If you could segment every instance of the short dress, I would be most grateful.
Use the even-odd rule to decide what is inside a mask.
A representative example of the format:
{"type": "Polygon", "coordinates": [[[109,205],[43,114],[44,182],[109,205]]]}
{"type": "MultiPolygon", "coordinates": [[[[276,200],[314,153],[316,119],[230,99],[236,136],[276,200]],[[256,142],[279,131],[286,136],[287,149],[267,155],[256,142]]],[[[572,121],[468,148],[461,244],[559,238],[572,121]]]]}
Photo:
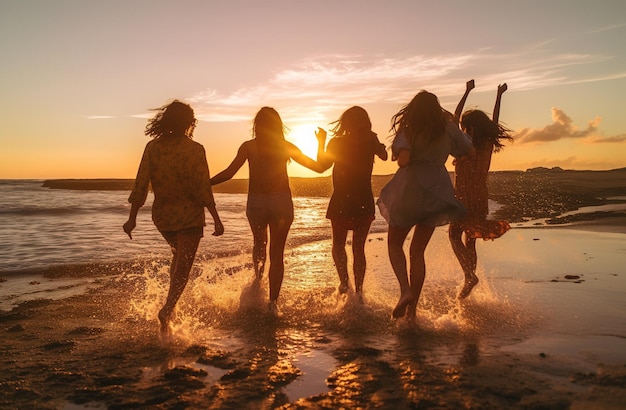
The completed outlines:
{"type": "Polygon", "coordinates": [[[160,232],[174,232],[197,227],[201,232],[205,224],[205,215],[204,208],[215,204],[211,185],[209,170],[204,147],[200,144],[184,136],[179,137],[165,136],[150,141],[146,144],[133,189],[128,200],[132,204],[144,206],[150,186],[153,190],[154,200],[152,207],[152,220],[160,232]]]}
{"type": "Polygon", "coordinates": [[[384,219],[392,226],[409,228],[418,224],[434,227],[443,225],[459,219],[465,214],[466,210],[463,204],[455,197],[453,184],[445,165],[448,156],[460,157],[466,154],[471,147],[471,141],[467,135],[461,131],[455,123],[449,122],[444,135],[420,149],[412,149],[406,137],[402,132],[396,135],[391,149],[395,158],[402,149],[407,149],[411,151],[410,160],[408,165],[399,169],[381,191],[377,204],[384,219]]]}
{"type": "Polygon", "coordinates": [[[375,207],[371,181],[371,177],[375,155],[381,144],[374,132],[369,132],[361,134],[349,135],[334,138],[328,143],[327,151],[334,159],[334,164],[332,176],[333,189],[326,215],[334,224],[342,226],[350,230],[364,226],[368,226],[375,219],[375,207]]]}
{"type": "Polygon", "coordinates": [[[456,163],[455,172],[455,190],[457,198],[466,206],[467,212],[458,223],[462,228],[468,238],[482,238],[486,240],[495,239],[501,236],[509,230],[510,226],[507,221],[487,219],[489,213],[487,180],[493,149],[493,144],[487,144],[486,146],[476,150],[476,155],[470,158],[466,158],[456,163]]]}

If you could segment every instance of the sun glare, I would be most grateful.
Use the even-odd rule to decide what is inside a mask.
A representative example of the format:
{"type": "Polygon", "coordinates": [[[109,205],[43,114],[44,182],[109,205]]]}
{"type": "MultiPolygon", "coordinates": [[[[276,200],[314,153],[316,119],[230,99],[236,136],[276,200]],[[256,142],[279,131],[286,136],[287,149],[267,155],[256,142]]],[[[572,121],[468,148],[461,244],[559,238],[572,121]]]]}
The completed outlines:
{"type": "Polygon", "coordinates": [[[316,159],[317,153],[317,141],[315,133],[318,127],[317,125],[305,124],[298,125],[290,129],[289,133],[286,135],[286,139],[296,145],[303,153],[311,158],[316,159]]]}

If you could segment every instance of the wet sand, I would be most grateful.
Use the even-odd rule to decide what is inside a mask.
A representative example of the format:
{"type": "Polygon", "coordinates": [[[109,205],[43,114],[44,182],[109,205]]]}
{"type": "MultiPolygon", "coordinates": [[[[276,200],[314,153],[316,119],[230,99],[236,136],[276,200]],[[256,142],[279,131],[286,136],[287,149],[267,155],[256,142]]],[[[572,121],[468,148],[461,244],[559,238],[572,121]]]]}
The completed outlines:
{"type": "Polygon", "coordinates": [[[226,408],[480,408],[619,409],[626,403],[626,336],[623,263],[626,259],[622,233],[593,232],[576,227],[535,229],[514,229],[498,240],[479,244],[480,284],[463,304],[454,298],[459,288],[460,271],[445,241],[445,232],[436,232],[416,328],[388,317],[397,297],[397,285],[388,265],[384,234],[372,234],[367,245],[368,265],[363,306],[353,296],[338,296],[328,241],[303,245],[287,253],[287,274],[280,301],[282,317],[273,319],[265,310],[266,286],[255,287],[243,256],[199,263],[181,304],[174,337],[168,341],[158,339],[156,313],[165,291],[165,267],[156,264],[110,265],[83,270],[84,277],[91,277],[90,290],[59,299],[39,299],[25,302],[9,311],[0,312],[0,408],[76,409],[111,408],[191,409],[226,408]]]}

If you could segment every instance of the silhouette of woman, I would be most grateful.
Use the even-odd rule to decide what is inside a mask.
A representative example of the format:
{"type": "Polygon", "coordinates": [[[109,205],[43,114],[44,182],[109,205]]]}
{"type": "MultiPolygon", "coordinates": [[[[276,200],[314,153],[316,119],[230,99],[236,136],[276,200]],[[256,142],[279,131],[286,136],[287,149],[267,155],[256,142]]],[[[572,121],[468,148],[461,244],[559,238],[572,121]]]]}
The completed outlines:
{"type": "Polygon", "coordinates": [[[466,208],[455,198],[452,182],[444,165],[449,155],[456,157],[472,153],[471,141],[458,127],[451,114],[443,109],[435,95],[422,90],[403,108],[392,119],[392,128],[395,132],[392,148],[393,157],[397,160],[400,167],[394,176],[382,190],[378,202],[381,214],[389,222],[388,241],[388,251],[391,264],[400,286],[400,298],[392,313],[394,319],[404,316],[410,304],[409,320],[414,320],[416,308],[425,278],[426,271],[424,253],[436,226],[444,225],[464,214],[466,208]],[[404,241],[412,228],[415,228],[410,247],[410,278],[407,273],[406,257],[403,250],[404,241]]]}
{"type": "MultiPolygon", "coordinates": [[[[282,284],[284,273],[284,250],[288,233],[294,216],[292,199],[287,170],[287,163],[292,159],[304,166],[318,172],[323,172],[322,167],[314,160],[306,156],[293,144],[285,140],[283,122],[275,109],[263,106],[255,116],[253,128],[253,139],[244,142],[239,148],[235,158],[226,169],[211,178],[211,183],[215,185],[231,179],[247,160],[249,167],[249,183],[246,213],[253,235],[253,263],[256,277],[259,281],[263,275],[266,258],[269,227],[269,253],[270,261],[269,274],[270,296],[269,309],[272,314],[278,315],[277,301],[282,284]]],[[[323,149],[327,133],[321,128],[316,133],[318,141],[318,150],[323,149]]]]}
{"type": "Polygon", "coordinates": [[[154,202],[152,208],[152,219],[157,228],[171,247],[173,254],[170,269],[170,286],[166,301],[159,313],[160,328],[163,333],[169,333],[169,326],[175,307],[187,284],[190,272],[203,231],[205,220],[204,207],[208,209],[213,218],[215,227],[214,236],[223,235],[224,228],[217,212],[209,179],[209,170],[203,146],[191,140],[197,122],[192,107],[175,99],[173,102],[158,109],[156,114],[147,124],[145,134],[153,138],[145,147],[133,189],[128,200],[131,204],[129,219],[122,227],[132,240],[131,233],[136,226],[136,219],[139,209],[145,203],[150,184],[154,193],[154,202]]]}
{"type": "Polygon", "coordinates": [[[455,161],[455,190],[457,198],[464,204],[468,211],[463,219],[450,224],[449,237],[453,250],[464,272],[464,285],[459,295],[460,299],[468,297],[479,281],[476,275],[477,260],[476,247],[476,239],[481,237],[485,240],[499,238],[511,228],[506,221],[487,220],[488,212],[488,198],[487,179],[491,161],[492,153],[500,151],[504,146],[501,140],[512,140],[508,129],[499,124],[499,117],[501,98],[502,94],[508,89],[506,84],[499,85],[492,120],[482,110],[468,110],[461,116],[465,102],[469,93],[474,87],[474,79],[466,82],[466,90],[455,111],[455,117],[460,119],[461,128],[471,137],[476,153],[473,157],[464,157],[455,161]]]}
{"type": "Polygon", "coordinates": [[[343,113],[332,130],[335,137],[329,141],[326,151],[318,153],[318,160],[326,170],[334,164],[332,177],[333,183],[333,191],[329,204],[326,217],[331,220],[333,244],[332,255],[340,280],[339,293],[346,293],[349,288],[349,282],[346,250],[345,249],[347,234],[349,230],[353,231],[352,243],[355,290],[361,296],[366,267],[366,261],[364,248],[368,233],[375,214],[375,206],[371,183],[371,176],[375,155],[386,161],[387,154],[384,144],[381,144],[376,135],[371,129],[371,122],[367,112],[362,107],[354,106],[343,113]]]}

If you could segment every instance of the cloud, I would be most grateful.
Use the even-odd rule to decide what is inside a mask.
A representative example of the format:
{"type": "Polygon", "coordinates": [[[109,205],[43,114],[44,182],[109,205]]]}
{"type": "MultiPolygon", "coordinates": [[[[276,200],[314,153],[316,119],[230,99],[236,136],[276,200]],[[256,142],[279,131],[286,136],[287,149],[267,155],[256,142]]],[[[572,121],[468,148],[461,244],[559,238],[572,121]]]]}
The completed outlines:
{"type": "Polygon", "coordinates": [[[558,85],[586,82],[601,81],[623,78],[626,73],[613,73],[592,77],[577,77],[567,69],[572,66],[584,66],[606,60],[606,56],[586,54],[557,53],[533,45],[529,49],[507,54],[490,53],[490,49],[479,49],[472,52],[429,56],[423,55],[398,56],[328,55],[313,58],[284,67],[261,83],[227,91],[211,88],[197,92],[185,100],[193,104],[199,119],[203,121],[248,121],[261,106],[268,105],[273,106],[279,110],[284,119],[291,120],[290,115],[297,116],[303,120],[316,121],[326,118],[327,114],[356,103],[364,105],[377,104],[387,104],[397,107],[407,102],[418,90],[427,89],[436,93],[441,98],[457,98],[469,74],[482,80],[477,92],[482,88],[494,89],[504,79],[511,79],[508,83],[518,91],[526,91],[558,85]]]}
{"type": "Polygon", "coordinates": [[[618,143],[625,142],[626,140],[626,134],[623,134],[619,135],[610,137],[606,137],[600,136],[596,138],[589,142],[596,143],[618,143]]]}
{"type": "Polygon", "coordinates": [[[626,27],[626,23],[620,23],[618,24],[610,25],[597,28],[598,29],[594,29],[587,31],[590,33],[597,33],[614,30],[619,28],[626,27]]]}
{"type": "Polygon", "coordinates": [[[513,137],[518,143],[545,142],[549,142],[564,139],[577,139],[584,138],[596,135],[597,131],[597,127],[601,120],[599,116],[588,122],[587,127],[580,131],[573,123],[572,119],[568,116],[560,108],[552,107],[552,115],[553,123],[541,129],[537,129],[525,128],[516,132],[513,137]]]}
{"type": "Polygon", "coordinates": [[[311,112],[309,119],[322,119],[325,113],[348,104],[388,103],[402,104],[417,91],[438,78],[443,78],[451,72],[462,68],[471,57],[467,55],[443,56],[436,57],[414,56],[407,58],[393,58],[342,56],[333,55],[324,57],[317,60],[294,65],[277,72],[263,84],[235,90],[229,94],[221,94],[218,90],[208,89],[198,93],[187,99],[199,112],[199,118],[208,121],[228,121],[249,120],[251,113],[264,105],[271,105],[281,109],[281,115],[288,116],[290,110],[295,116],[299,112],[311,112]],[[281,107],[291,107],[287,111],[281,107]]]}

